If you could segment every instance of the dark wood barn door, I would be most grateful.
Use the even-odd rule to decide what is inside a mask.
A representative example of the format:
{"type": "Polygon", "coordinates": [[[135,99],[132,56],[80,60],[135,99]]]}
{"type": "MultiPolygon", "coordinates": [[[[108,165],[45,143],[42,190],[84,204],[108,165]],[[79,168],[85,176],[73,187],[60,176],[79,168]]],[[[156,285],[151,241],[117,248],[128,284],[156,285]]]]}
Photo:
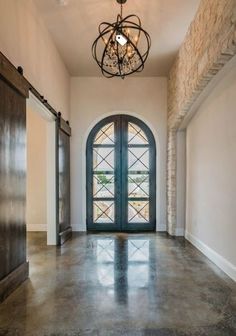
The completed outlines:
{"type": "Polygon", "coordinates": [[[70,142],[71,130],[68,124],[61,118],[58,119],[57,138],[57,212],[58,234],[58,245],[62,245],[65,241],[71,237],[72,233],[70,217],[70,142]]]}

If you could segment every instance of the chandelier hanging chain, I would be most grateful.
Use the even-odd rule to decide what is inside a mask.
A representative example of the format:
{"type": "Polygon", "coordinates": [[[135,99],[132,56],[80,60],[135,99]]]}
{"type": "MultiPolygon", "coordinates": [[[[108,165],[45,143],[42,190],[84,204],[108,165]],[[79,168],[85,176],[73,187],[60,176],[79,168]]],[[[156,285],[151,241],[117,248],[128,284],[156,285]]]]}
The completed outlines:
{"type": "Polygon", "coordinates": [[[92,45],[92,53],[95,60],[101,69],[103,75],[108,78],[115,77],[120,77],[124,79],[127,76],[136,72],[141,72],[144,68],[144,64],[147,59],[151,45],[151,39],[149,35],[142,27],[140,18],[136,15],[133,14],[123,18],[123,5],[127,0],[116,0],[120,5],[120,14],[118,14],[116,22],[113,23],[103,22],[99,25],[99,35],[92,45]]]}

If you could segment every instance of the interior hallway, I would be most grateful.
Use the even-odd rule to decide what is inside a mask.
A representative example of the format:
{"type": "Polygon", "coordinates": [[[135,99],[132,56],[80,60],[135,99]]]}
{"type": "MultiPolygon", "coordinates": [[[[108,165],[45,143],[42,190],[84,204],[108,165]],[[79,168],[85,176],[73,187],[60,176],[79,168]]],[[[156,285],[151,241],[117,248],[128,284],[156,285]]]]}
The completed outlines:
{"type": "Polygon", "coordinates": [[[236,335],[236,284],[204,256],[183,238],[169,239],[166,234],[74,234],[73,239],[60,248],[46,245],[46,234],[37,232],[28,234],[28,255],[30,263],[30,276],[0,307],[0,335],[17,336],[58,335],[95,335],[103,336],[122,335],[135,335],[181,336],[186,335],[205,336],[236,335]]]}

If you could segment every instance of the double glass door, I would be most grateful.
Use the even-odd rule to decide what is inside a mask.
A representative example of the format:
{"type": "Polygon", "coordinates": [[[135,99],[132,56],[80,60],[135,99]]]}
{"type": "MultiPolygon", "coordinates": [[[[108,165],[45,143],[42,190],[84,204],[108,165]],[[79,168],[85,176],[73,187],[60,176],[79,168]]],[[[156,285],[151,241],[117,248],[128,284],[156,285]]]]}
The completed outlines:
{"type": "Polygon", "coordinates": [[[152,133],[145,123],[138,119],[127,115],[115,115],[107,118],[98,123],[90,133],[87,144],[87,229],[99,231],[155,231],[156,221],[156,158],[155,141],[152,133]]]}

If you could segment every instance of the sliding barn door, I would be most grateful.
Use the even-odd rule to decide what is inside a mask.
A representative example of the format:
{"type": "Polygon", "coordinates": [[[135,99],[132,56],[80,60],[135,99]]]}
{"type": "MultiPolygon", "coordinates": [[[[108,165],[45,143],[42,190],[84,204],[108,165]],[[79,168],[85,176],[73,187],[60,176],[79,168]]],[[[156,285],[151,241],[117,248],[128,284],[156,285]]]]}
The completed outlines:
{"type": "Polygon", "coordinates": [[[57,136],[57,207],[58,239],[58,245],[62,245],[65,241],[71,237],[72,233],[70,217],[70,142],[71,130],[68,124],[61,118],[58,119],[57,136]]]}
{"type": "Polygon", "coordinates": [[[28,264],[26,261],[26,225],[25,218],[26,196],[26,98],[28,94],[27,84],[23,78],[5,58],[1,53],[0,55],[0,302],[4,300],[18,285],[28,277],[28,264]]]}

